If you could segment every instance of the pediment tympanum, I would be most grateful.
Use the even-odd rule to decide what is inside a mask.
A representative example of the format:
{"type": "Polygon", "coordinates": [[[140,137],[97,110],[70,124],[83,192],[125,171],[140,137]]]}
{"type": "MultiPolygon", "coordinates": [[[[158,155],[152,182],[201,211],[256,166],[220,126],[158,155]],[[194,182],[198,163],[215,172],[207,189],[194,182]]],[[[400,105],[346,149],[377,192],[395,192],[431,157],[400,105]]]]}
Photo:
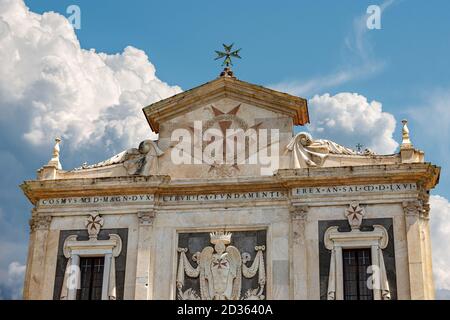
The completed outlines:
{"type": "Polygon", "coordinates": [[[274,112],[292,118],[294,125],[303,125],[309,122],[309,118],[306,99],[305,99],[252,84],[230,77],[221,77],[217,79],[200,86],[155,103],[142,109],[151,128],[154,132],[159,133],[161,124],[167,121],[191,111],[213,101],[224,98],[230,98],[240,102],[254,105],[274,112]]]}

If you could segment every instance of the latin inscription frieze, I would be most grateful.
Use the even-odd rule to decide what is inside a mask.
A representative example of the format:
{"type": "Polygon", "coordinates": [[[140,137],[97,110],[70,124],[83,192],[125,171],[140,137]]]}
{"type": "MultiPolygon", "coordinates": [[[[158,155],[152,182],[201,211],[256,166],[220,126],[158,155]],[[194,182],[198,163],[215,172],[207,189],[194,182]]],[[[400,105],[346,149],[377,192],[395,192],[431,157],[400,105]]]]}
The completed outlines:
{"type": "Polygon", "coordinates": [[[210,201],[219,201],[236,200],[249,201],[253,200],[274,199],[282,199],[286,198],[286,193],[282,191],[263,191],[259,192],[233,193],[202,194],[188,195],[183,195],[179,194],[175,195],[161,195],[161,202],[187,202],[210,201]]]}
{"type": "Polygon", "coordinates": [[[326,186],[324,187],[306,187],[294,188],[292,191],[293,196],[321,195],[335,195],[342,194],[365,193],[371,193],[382,192],[389,193],[402,192],[413,191],[417,190],[417,185],[414,183],[394,183],[392,184],[381,184],[359,185],[326,186]]]}
{"type": "MultiPolygon", "coordinates": [[[[376,193],[398,193],[416,191],[418,186],[414,183],[395,183],[391,184],[350,185],[316,187],[301,187],[292,189],[292,195],[295,197],[303,197],[319,195],[340,195],[353,194],[376,193]]],[[[279,191],[259,191],[255,192],[249,192],[198,194],[168,194],[160,195],[159,199],[161,203],[196,202],[246,201],[287,199],[287,192],[279,191]]],[[[84,205],[126,204],[141,203],[149,203],[154,202],[155,198],[153,194],[141,194],[137,195],[124,195],[102,196],[74,197],[68,197],[44,199],[39,200],[39,206],[61,206],[84,205]]]]}
{"type": "Polygon", "coordinates": [[[77,197],[54,198],[48,199],[43,199],[39,200],[39,205],[46,206],[57,206],[72,205],[95,204],[113,204],[117,203],[154,202],[154,194],[141,194],[139,195],[125,195],[103,196],[77,197]]]}

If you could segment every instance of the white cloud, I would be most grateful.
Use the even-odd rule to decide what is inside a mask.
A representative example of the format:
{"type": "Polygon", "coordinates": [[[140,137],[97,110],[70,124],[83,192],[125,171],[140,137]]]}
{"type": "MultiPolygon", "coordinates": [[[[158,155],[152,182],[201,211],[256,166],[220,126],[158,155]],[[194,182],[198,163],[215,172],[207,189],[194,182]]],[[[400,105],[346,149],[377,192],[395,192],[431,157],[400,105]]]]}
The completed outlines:
{"type": "MultiPolygon", "coordinates": [[[[150,137],[151,133],[141,111],[143,106],[182,91],[179,87],[166,84],[156,77],[156,70],[144,52],[133,47],[128,47],[121,53],[111,55],[82,49],[75,33],[65,17],[53,12],[38,14],[29,11],[22,0],[0,0],[0,126],[2,139],[18,149],[34,148],[40,152],[39,147],[50,144],[54,136],[63,135],[66,149],[70,147],[74,152],[86,145],[94,149],[110,145],[119,149],[135,146],[140,140],[150,137]],[[21,144],[16,137],[22,137],[21,144]]],[[[358,142],[380,153],[392,153],[398,145],[392,138],[396,119],[390,114],[382,111],[381,103],[375,101],[369,102],[364,96],[350,93],[341,93],[334,96],[327,94],[314,96],[310,101],[310,113],[313,124],[308,127],[314,136],[332,139],[352,147],[358,142]]],[[[378,71],[384,65],[373,59],[366,35],[367,30],[361,27],[360,20],[355,20],[354,29],[344,44],[358,57],[356,64],[344,65],[337,71],[308,81],[278,84],[278,89],[296,94],[314,93],[378,71]]],[[[431,196],[432,218],[433,263],[437,289],[450,291],[450,277],[447,273],[447,267],[450,263],[447,245],[450,232],[450,204],[444,197],[431,196]]],[[[20,298],[25,266],[9,257],[22,250],[27,244],[2,241],[0,262],[4,262],[5,268],[0,269],[0,298],[20,298]]],[[[432,120],[433,126],[443,123],[442,114],[448,115],[448,98],[436,101],[436,119],[432,120]]],[[[16,168],[21,161],[29,160],[23,158],[24,151],[11,150],[20,154],[11,156],[18,161],[8,161],[16,168]]],[[[5,212],[0,208],[1,229],[6,227],[5,212]]],[[[429,124],[432,113],[421,119],[429,124]]],[[[3,179],[0,188],[7,187],[3,179]]],[[[443,125],[441,130],[450,130],[443,125]]],[[[9,180],[7,189],[12,184],[9,180]]]]}
{"type": "Polygon", "coordinates": [[[438,300],[450,300],[450,290],[442,289],[436,289],[436,294],[435,298],[438,300]]]}
{"type": "MultiPolygon", "coordinates": [[[[432,141],[428,148],[435,148],[440,159],[441,158],[446,158],[450,153],[450,145],[448,142],[450,135],[450,88],[440,88],[438,89],[432,89],[422,93],[419,101],[416,106],[413,106],[406,110],[408,117],[410,117],[418,127],[413,132],[417,132],[416,136],[413,141],[418,140],[427,141],[432,141]]],[[[446,169],[443,174],[448,176],[448,172],[446,169]]]]}
{"type": "MultiPolygon", "coordinates": [[[[360,61],[363,65],[367,65],[374,64],[376,60],[373,56],[373,46],[368,37],[368,33],[373,31],[367,27],[367,20],[369,15],[365,10],[363,14],[357,17],[353,21],[353,27],[352,31],[345,39],[345,45],[360,61]]],[[[383,16],[384,11],[394,3],[394,0],[386,0],[379,6],[380,10],[380,16],[382,22],[383,16]]]]}
{"type": "Polygon", "coordinates": [[[23,267],[17,261],[24,261],[27,247],[25,229],[29,211],[26,201],[17,186],[26,178],[31,178],[37,168],[49,159],[54,136],[63,137],[62,156],[78,165],[85,161],[92,162],[103,159],[126,148],[135,147],[141,140],[155,137],[143,116],[142,107],[182,91],[179,87],[166,84],[157,78],[155,68],[144,51],[128,46],[121,53],[108,54],[82,49],[73,28],[65,17],[52,11],[41,14],[30,12],[22,0],[0,0],[0,161],[4,175],[0,181],[0,221],[0,298],[20,298],[21,292],[23,267]]]}
{"type": "Polygon", "coordinates": [[[22,294],[23,284],[26,266],[21,264],[16,261],[9,263],[8,271],[6,278],[0,284],[0,299],[12,299],[14,300],[22,298],[22,294]]]}
{"type": "Polygon", "coordinates": [[[270,88],[298,96],[306,96],[320,92],[327,89],[332,88],[358,78],[362,78],[380,71],[383,67],[383,64],[378,62],[373,62],[362,65],[358,65],[357,67],[352,67],[348,66],[337,71],[332,72],[329,74],[315,77],[311,79],[301,80],[286,81],[275,84],[269,85],[270,88]]]}
{"type": "Polygon", "coordinates": [[[10,123],[22,123],[18,128],[14,128],[26,143],[36,146],[47,144],[57,135],[61,135],[68,142],[66,146],[76,149],[83,145],[113,144],[119,148],[130,147],[142,140],[152,136],[141,110],[143,106],[182,91],[179,87],[169,85],[159,80],[155,74],[155,70],[144,51],[129,46],[120,54],[110,55],[89,50],[82,49],[73,28],[65,17],[53,12],[47,12],[41,15],[29,11],[22,0],[1,0],[0,5],[0,92],[0,115],[10,123]]]}
{"type": "MultiPolygon", "coordinates": [[[[269,85],[271,88],[295,95],[307,96],[313,94],[321,93],[325,90],[335,87],[356,79],[361,79],[375,74],[383,70],[385,66],[385,62],[374,57],[373,46],[368,35],[369,31],[366,25],[368,15],[364,10],[361,15],[357,16],[353,21],[353,27],[343,41],[344,53],[344,59],[336,69],[327,74],[318,76],[308,79],[284,81],[274,84],[269,85]]],[[[380,6],[381,15],[390,6],[394,3],[394,0],[386,0],[380,6]]]]}
{"type": "Polygon", "coordinates": [[[316,95],[309,101],[309,108],[311,123],[308,127],[309,131],[313,134],[313,137],[330,139],[353,148],[357,143],[361,143],[367,148],[381,154],[388,154],[394,152],[398,144],[393,138],[396,122],[393,115],[382,111],[382,104],[376,101],[369,102],[366,97],[355,93],[350,93],[344,92],[331,96],[330,94],[316,95]]]}
{"type": "Polygon", "coordinates": [[[8,272],[9,277],[12,282],[16,282],[18,281],[22,283],[25,272],[26,266],[21,264],[18,262],[14,261],[9,265],[8,272]]]}
{"type": "MultiPolygon", "coordinates": [[[[22,290],[24,282],[25,266],[17,260],[25,260],[26,252],[26,243],[19,241],[15,241],[2,236],[0,239],[0,300],[5,299],[20,299],[22,296],[22,290]]],[[[14,226],[4,220],[0,220],[1,226],[0,230],[2,234],[6,233],[5,229],[14,230],[14,226]]]]}
{"type": "Polygon", "coordinates": [[[430,197],[431,215],[430,221],[431,227],[432,250],[433,262],[433,269],[435,281],[435,286],[438,292],[444,293],[450,289],[450,276],[449,272],[450,260],[450,255],[448,245],[450,242],[450,203],[448,199],[438,195],[433,195],[430,197]]]}

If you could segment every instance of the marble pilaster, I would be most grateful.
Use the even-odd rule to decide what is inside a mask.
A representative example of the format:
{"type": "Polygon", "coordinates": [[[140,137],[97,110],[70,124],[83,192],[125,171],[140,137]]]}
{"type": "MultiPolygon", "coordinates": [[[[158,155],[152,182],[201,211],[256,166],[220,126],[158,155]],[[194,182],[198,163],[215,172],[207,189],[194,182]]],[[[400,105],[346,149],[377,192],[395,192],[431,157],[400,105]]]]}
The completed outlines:
{"type": "Polygon", "coordinates": [[[290,209],[292,222],[291,227],[292,251],[291,267],[292,273],[291,278],[293,282],[293,287],[292,291],[293,299],[308,299],[308,275],[307,250],[305,234],[305,224],[309,208],[308,206],[292,204],[294,205],[290,209]]]}
{"type": "Polygon", "coordinates": [[[40,294],[44,286],[46,253],[47,247],[47,238],[52,218],[51,216],[43,215],[39,215],[36,210],[33,210],[32,217],[29,222],[30,226],[30,236],[29,261],[32,262],[28,264],[25,277],[26,279],[24,289],[24,299],[38,299],[42,296],[40,294]]]}
{"type": "Polygon", "coordinates": [[[155,216],[155,211],[149,210],[150,211],[139,212],[138,215],[139,222],[138,241],[137,261],[136,270],[135,300],[144,300],[151,299],[152,291],[152,279],[150,273],[150,263],[152,258],[151,255],[152,241],[153,223],[155,216]]]}

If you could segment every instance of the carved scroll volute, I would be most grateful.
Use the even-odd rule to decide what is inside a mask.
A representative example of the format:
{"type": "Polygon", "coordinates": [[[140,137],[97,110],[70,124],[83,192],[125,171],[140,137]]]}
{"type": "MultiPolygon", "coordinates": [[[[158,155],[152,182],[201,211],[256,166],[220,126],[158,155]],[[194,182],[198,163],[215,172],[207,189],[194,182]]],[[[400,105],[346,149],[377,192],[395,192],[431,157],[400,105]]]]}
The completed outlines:
{"type": "Polygon", "coordinates": [[[69,246],[67,245],[71,242],[73,242],[77,241],[77,235],[69,235],[65,240],[63,246],[63,253],[65,257],[65,258],[69,259],[71,255],[71,250],[69,246]]]}
{"type": "Polygon", "coordinates": [[[379,241],[379,248],[381,249],[385,249],[387,246],[389,242],[389,237],[388,232],[384,226],[380,225],[374,225],[373,227],[375,232],[380,232],[382,235],[379,241]]]}
{"type": "Polygon", "coordinates": [[[326,249],[329,250],[333,250],[334,248],[334,243],[332,239],[331,238],[331,234],[334,234],[338,232],[339,227],[337,226],[332,226],[327,229],[324,236],[324,244],[326,249]]]}

